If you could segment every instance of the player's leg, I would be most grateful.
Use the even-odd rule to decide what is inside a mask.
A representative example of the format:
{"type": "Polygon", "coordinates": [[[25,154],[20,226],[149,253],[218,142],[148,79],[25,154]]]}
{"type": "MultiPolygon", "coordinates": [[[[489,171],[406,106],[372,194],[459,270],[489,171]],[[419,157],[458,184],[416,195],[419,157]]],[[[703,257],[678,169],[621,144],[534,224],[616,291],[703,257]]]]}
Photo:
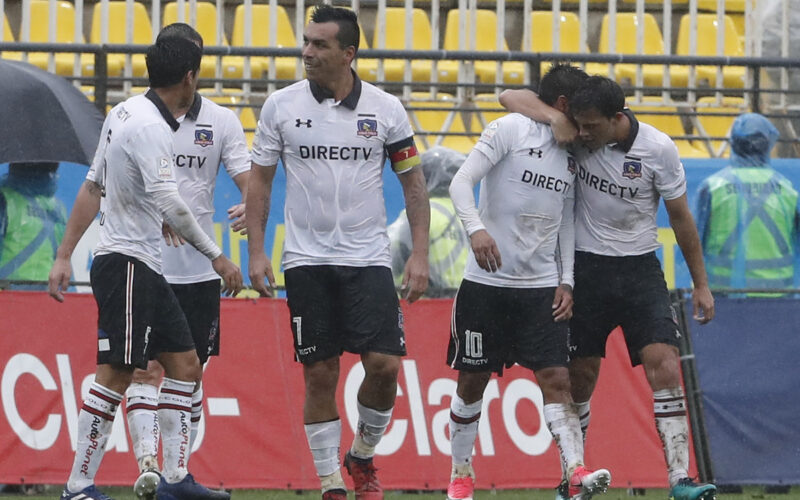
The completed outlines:
{"type": "Polygon", "coordinates": [[[75,458],[68,481],[61,496],[62,500],[82,498],[102,499],[106,497],[94,487],[94,479],[103,458],[115,415],[124,393],[130,383],[134,366],[145,367],[147,362],[147,326],[150,322],[151,314],[148,291],[152,271],[136,260],[119,254],[98,255],[94,260],[90,274],[93,292],[98,308],[98,344],[96,376],[78,416],[78,435],[75,458]]]}
{"type": "Polygon", "coordinates": [[[642,364],[649,384],[653,392],[653,404],[656,428],[661,440],[666,460],[671,491],[670,496],[677,500],[712,499],[716,493],[716,486],[709,484],[697,484],[689,478],[689,429],[680,368],[679,345],[680,333],[675,310],[672,306],[659,261],[654,255],[639,257],[642,261],[636,266],[639,279],[633,284],[627,310],[631,311],[630,316],[623,321],[623,328],[633,364],[642,364]]]}
{"type": "Polygon", "coordinates": [[[305,384],[304,417],[304,429],[320,482],[323,500],[346,500],[347,493],[340,469],[341,422],[336,405],[335,394],[339,376],[339,358],[341,346],[335,330],[340,327],[334,313],[334,301],[329,291],[330,266],[301,266],[285,270],[287,301],[290,312],[294,347],[296,359],[302,363],[305,384]]]}
{"type": "Polygon", "coordinates": [[[160,479],[159,465],[157,459],[160,433],[157,415],[159,387],[163,371],[161,364],[154,360],[150,360],[146,370],[135,369],[132,382],[126,392],[126,414],[133,450],[139,469],[139,475],[134,484],[134,492],[139,499],[153,499],[160,479]]]}
{"type": "Polygon", "coordinates": [[[373,461],[375,450],[391,420],[397,389],[397,378],[401,363],[401,356],[406,354],[402,315],[390,269],[381,266],[358,268],[336,267],[340,313],[339,317],[344,329],[343,345],[345,350],[360,354],[365,376],[358,393],[358,405],[359,415],[358,430],[350,449],[345,456],[344,465],[354,482],[354,488],[357,500],[379,500],[383,498],[383,491],[377,476],[373,461]]]}
{"type": "MultiPolygon", "coordinates": [[[[171,287],[187,319],[200,363],[204,366],[210,357],[219,355],[220,343],[220,279],[215,279],[202,282],[186,284],[172,284],[171,287]]],[[[194,448],[200,421],[203,411],[203,390],[201,379],[198,383],[192,396],[192,411],[190,445],[194,448]]]]}

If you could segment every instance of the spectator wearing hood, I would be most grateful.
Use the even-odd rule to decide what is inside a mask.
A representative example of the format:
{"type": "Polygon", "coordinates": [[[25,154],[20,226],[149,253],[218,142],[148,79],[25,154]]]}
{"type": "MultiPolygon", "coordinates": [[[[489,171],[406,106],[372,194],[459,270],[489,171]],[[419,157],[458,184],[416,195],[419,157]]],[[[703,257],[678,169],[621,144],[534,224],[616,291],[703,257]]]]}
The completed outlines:
{"type": "MultiPolygon", "coordinates": [[[[421,155],[423,171],[425,176],[431,210],[431,217],[429,237],[429,284],[424,296],[429,298],[454,296],[462,278],[468,254],[469,240],[456,214],[448,191],[451,180],[467,156],[448,148],[437,146],[428,150],[421,155]]],[[[401,283],[404,266],[411,252],[411,234],[407,217],[404,209],[388,228],[391,244],[392,270],[397,286],[401,283]]]]}
{"type": "Polygon", "coordinates": [[[772,123],[760,114],[748,113],[739,116],[733,123],[730,134],[731,150],[731,165],[705,179],[699,188],[696,220],[703,247],[710,286],[717,288],[780,289],[795,287],[795,257],[797,248],[800,213],[798,206],[798,192],[788,179],[773,169],[770,164],[770,153],[780,135],[772,123]]]}

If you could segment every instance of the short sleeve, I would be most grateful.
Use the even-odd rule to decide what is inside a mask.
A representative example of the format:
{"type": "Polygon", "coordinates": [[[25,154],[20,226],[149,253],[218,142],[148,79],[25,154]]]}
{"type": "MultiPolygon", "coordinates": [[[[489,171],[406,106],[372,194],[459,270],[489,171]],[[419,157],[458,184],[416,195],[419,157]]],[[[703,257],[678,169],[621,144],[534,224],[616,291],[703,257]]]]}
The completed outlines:
{"type": "Polygon", "coordinates": [[[397,97],[391,96],[391,106],[387,123],[388,128],[387,132],[386,141],[387,146],[404,140],[413,136],[413,131],[404,107],[397,97]]]}
{"type": "Polygon", "coordinates": [[[277,113],[277,106],[275,96],[270,96],[263,105],[259,118],[257,126],[251,154],[251,158],[254,163],[264,166],[269,166],[276,165],[280,157],[283,146],[283,140],[280,132],[277,113]]]}
{"type": "Polygon", "coordinates": [[[141,173],[146,193],[151,193],[155,192],[177,190],[177,184],[174,174],[174,148],[173,141],[174,135],[168,125],[164,122],[146,124],[127,145],[127,152],[137,165],[141,173]]]}
{"type": "Polygon", "coordinates": [[[224,126],[225,133],[222,148],[222,161],[229,176],[233,178],[242,173],[249,171],[250,167],[250,156],[248,152],[245,134],[241,124],[235,114],[230,109],[224,109],[224,115],[225,119],[224,126]]]}
{"type": "Polygon", "coordinates": [[[105,177],[105,155],[107,146],[110,140],[110,136],[109,132],[110,126],[110,121],[113,113],[113,109],[111,110],[105,119],[101,130],[100,139],[91,165],[86,177],[87,180],[97,183],[98,185],[105,186],[105,177]]]}
{"type": "Polygon", "coordinates": [[[497,164],[509,152],[509,146],[513,141],[509,140],[517,129],[513,115],[508,115],[491,122],[484,130],[481,135],[475,148],[486,156],[492,164],[497,164]]]}
{"type": "Polygon", "coordinates": [[[657,191],[664,200],[672,200],[678,198],[686,193],[687,188],[684,168],[679,157],[677,146],[671,140],[663,145],[659,164],[656,166],[655,173],[654,184],[657,191]]]}

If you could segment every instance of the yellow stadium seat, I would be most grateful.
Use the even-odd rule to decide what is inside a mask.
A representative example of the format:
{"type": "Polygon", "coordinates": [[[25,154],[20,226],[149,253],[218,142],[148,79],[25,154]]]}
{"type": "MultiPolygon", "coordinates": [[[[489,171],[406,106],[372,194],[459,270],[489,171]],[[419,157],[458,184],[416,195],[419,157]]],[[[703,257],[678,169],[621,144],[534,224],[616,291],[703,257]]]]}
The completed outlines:
{"type": "MultiPolygon", "coordinates": [[[[697,113],[698,111],[697,120],[702,127],[703,131],[707,137],[728,137],[732,124],[738,115],[747,111],[745,107],[745,103],[743,98],[735,97],[723,97],[721,103],[717,103],[716,97],[704,97],[697,100],[697,113]]],[[[711,140],[710,143],[713,150],[718,154],[723,151],[723,145],[727,142],[720,140],[711,140]]],[[[694,132],[695,135],[702,135],[702,132],[696,128],[694,132]]],[[[728,157],[728,148],[724,148],[724,157],[728,157]]]]}
{"type": "Polygon", "coordinates": [[[240,108],[239,117],[243,127],[248,147],[250,150],[252,147],[253,141],[258,122],[255,114],[252,108],[248,106],[240,108]]]}
{"type": "MultiPolygon", "coordinates": [[[[75,40],[75,12],[73,4],[67,1],[61,0],[55,3],[56,29],[54,39],[50,39],[49,29],[50,7],[50,2],[46,0],[31,0],[30,5],[30,22],[29,41],[39,43],[53,42],[58,43],[85,43],[82,35],[79,40],[75,40]]],[[[58,53],[54,57],[55,72],[60,75],[73,75],[74,69],[75,55],[71,53],[58,53]]],[[[79,75],[94,76],[94,54],[80,54],[79,63],[80,68],[79,75]]],[[[50,58],[49,53],[35,52],[37,53],[28,53],[28,62],[48,71],[50,58]]],[[[109,60],[108,70],[109,76],[118,76],[121,71],[121,65],[109,60]]],[[[3,58],[19,60],[23,60],[23,53],[5,53],[3,58]]],[[[20,35],[22,32],[22,26],[20,26],[20,35]]]]}
{"type": "MultiPolygon", "coordinates": [[[[630,106],[630,109],[635,113],[637,118],[640,122],[649,124],[673,138],[687,135],[684,128],[676,107],[672,106],[652,105],[663,102],[660,97],[644,97],[641,105],[630,106]],[[658,114],[647,114],[649,112],[658,114]]],[[[709,154],[705,150],[696,146],[690,141],[686,139],[673,139],[678,149],[681,158],[708,158],[709,154]]]]}
{"type": "MultiPolygon", "coordinates": [[[[92,20],[92,26],[90,38],[90,43],[103,43],[124,44],[129,43],[127,29],[127,6],[125,0],[108,1],[108,40],[102,40],[102,3],[98,2],[94,6],[92,20]]],[[[150,45],[153,41],[153,32],[150,19],[143,3],[133,2],[133,27],[132,44],[150,45]]],[[[132,54],[132,76],[137,77],[142,77],[146,75],[145,54],[132,54]]],[[[108,54],[109,68],[112,63],[124,67],[126,58],[125,54],[108,54]]]]}
{"type": "MultiPolygon", "coordinates": [[[[385,49],[406,50],[405,15],[405,9],[400,7],[388,7],[386,11],[384,35],[385,49]]],[[[412,26],[411,33],[413,50],[432,50],[432,31],[430,21],[426,11],[415,7],[412,11],[412,26]]],[[[384,64],[384,81],[404,81],[405,61],[401,59],[385,59],[384,64]]],[[[432,64],[431,60],[411,60],[411,81],[422,82],[430,81],[432,64]]],[[[372,47],[379,48],[379,30],[375,29],[374,33],[372,47]]],[[[370,79],[375,80],[377,76],[377,71],[370,79]]]]}
{"type": "Polygon", "coordinates": [[[439,135],[443,132],[466,133],[466,128],[459,112],[452,109],[457,105],[453,96],[439,93],[434,101],[431,94],[422,92],[412,92],[409,107],[428,108],[442,108],[430,110],[419,110],[409,109],[409,117],[417,135],[417,146],[421,152],[437,144],[467,154],[475,144],[474,138],[467,136],[439,135]],[[448,118],[452,120],[449,127],[446,127],[448,118]]]}
{"type": "MultiPolygon", "coordinates": [[[[196,22],[194,27],[202,37],[206,46],[216,45],[227,46],[229,42],[223,31],[219,43],[215,43],[217,35],[217,10],[215,4],[208,2],[196,2],[196,22]]],[[[224,56],[222,60],[222,74],[224,78],[244,78],[244,58],[237,56],[224,56]]],[[[216,74],[217,56],[204,55],[201,65],[200,78],[214,78],[216,74]]],[[[179,18],[176,2],[170,2],[164,7],[163,22],[164,26],[177,22],[179,18]]],[[[263,68],[261,63],[253,60],[251,64],[251,77],[256,79],[262,76],[263,68]]],[[[190,4],[186,1],[183,22],[190,23],[190,4]]]]}
{"type": "MultiPolygon", "coordinates": [[[[697,14],[697,48],[695,56],[717,56],[717,38],[718,24],[716,14],[697,14]]],[[[740,43],[740,38],[733,21],[729,16],[724,16],[724,25],[725,43],[722,56],[744,57],[744,52],[740,43]]],[[[744,87],[746,71],[744,67],[738,66],[725,66],[723,70],[723,87],[739,89],[744,87]]],[[[680,21],[676,54],[681,55],[691,55],[689,48],[690,22],[689,14],[685,14],[680,21]]],[[[715,66],[698,66],[696,70],[698,80],[707,82],[710,86],[715,87],[717,70],[715,66]]],[[[672,83],[677,86],[687,86],[688,78],[684,82],[680,76],[672,76],[672,83]]]]}
{"type": "MultiPolygon", "coordinates": [[[[356,60],[357,72],[360,78],[369,81],[376,81],[378,61],[375,59],[363,59],[357,56],[356,60]]],[[[359,50],[371,48],[367,42],[363,27],[359,24],[359,50]]],[[[310,21],[313,10],[315,6],[311,6],[307,7],[305,15],[305,24],[307,25],[310,21]]],[[[351,7],[344,6],[344,8],[349,8],[351,7]]]]}
{"type": "MultiPolygon", "coordinates": [[[[270,11],[270,6],[265,4],[253,4],[251,14],[247,22],[252,22],[252,37],[250,47],[271,47],[269,43],[270,35],[269,27],[270,11]]],[[[279,5],[275,14],[277,15],[276,41],[273,48],[289,48],[298,47],[294,32],[285,8],[279,5]]],[[[276,57],[274,61],[275,67],[275,75],[277,79],[295,80],[295,71],[299,60],[294,57],[276,57]]],[[[245,26],[245,6],[241,4],[235,8],[232,42],[233,46],[245,46],[244,30],[245,26]]],[[[264,74],[267,73],[270,63],[270,59],[266,57],[252,57],[250,61],[257,61],[263,69],[264,74]]]]}
{"type": "MultiPolygon", "coordinates": [[[[549,11],[533,11],[531,15],[531,45],[527,50],[534,52],[554,52],[553,23],[553,13],[549,11]]],[[[559,46],[557,52],[572,53],[588,52],[588,48],[581,49],[579,44],[580,24],[578,16],[573,12],[561,11],[559,21],[559,46]]],[[[539,70],[543,76],[553,63],[543,62],[539,70]]],[[[523,46],[522,51],[527,49],[523,46]]]]}
{"type": "MultiPolygon", "coordinates": [[[[614,52],[621,54],[637,54],[637,42],[638,18],[635,13],[617,13],[615,19],[616,24],[615,47],[614,52]]],[[[642,54],[651,55],[664,55],[664,44],[661,31],[654,16],[646,12],[643,17],[643,41],[642,54]]],[[[661,87],[663,83],[664,66],[660,65],[642,65],[642,74],[644,86],[661,87]]],[[[618,81],[636,85],[637,64],[616,64],[614,68],[615,72],[613,78],[618,81]]],[[[598,52],[606,54],[610,52],[609,34],[610,26],[608,13],[603,18],[599,43],[598,52]]],[[[588,63],[586,69],[589,74],[609,75],[609,65],[600,63],[588,63]]]]}
{"type": "Polygon", "coordinates": [[[11,42],[15,41],[13,34],[6,15],[3,12],[3,34],[2,41],[7,42],[11,42]]]}
{"type": "MultiPolygon", "coordinates": [[[[745,11],[745,4],[746,0],[725,0],[725,12],[739,12],[741,13],[745,11]]],[[[717,8],[717,0],[698,0],[698,9],[716,12],[717,8]]]]}
{"type": "MultiPolygon", "coordinates": [[[[459,48],[459,9],[451,9],[447,16],[443,50],[470,50],[471,40],[474,36],[476,51],[498,51],[496,42],[498,23],[496,14],[494,10],[479,9],[476,12],[475,33],[470,32],[467,27],[464,38],[467,42],[464,47],[459,48]]],[[[503,78],[503,84],[522,84],[524,77],[524,63],[518,62],[507,62],[502,64],[503,78]]],[[[497,65],[496,61],[474,61],[475,74],[477,79],[484,83],[494,83],[497,65]]],[[[458,75],[458,61],[441,61],[438,65],[439,82],[456,82],[458,75]]],[[[501,51],[508,51],[508,45],[503,37],[501,51]]],[[[470,13],[466,12],[466,25],[469,26],[470,13]]]]}

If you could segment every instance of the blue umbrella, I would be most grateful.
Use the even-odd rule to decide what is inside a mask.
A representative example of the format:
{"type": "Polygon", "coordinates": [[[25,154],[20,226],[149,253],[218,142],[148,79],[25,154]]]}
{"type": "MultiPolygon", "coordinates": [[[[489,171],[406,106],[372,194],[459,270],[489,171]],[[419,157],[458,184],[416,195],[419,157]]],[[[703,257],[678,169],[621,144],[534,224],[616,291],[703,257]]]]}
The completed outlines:
{"type": "Polygon", "coordinates": [[[0,60],[0,163],[11,162],[71,162],[90,166],[97,144],[104,117],[97,109],[81,92],[65,79],[24,62],[0,60]]]}

